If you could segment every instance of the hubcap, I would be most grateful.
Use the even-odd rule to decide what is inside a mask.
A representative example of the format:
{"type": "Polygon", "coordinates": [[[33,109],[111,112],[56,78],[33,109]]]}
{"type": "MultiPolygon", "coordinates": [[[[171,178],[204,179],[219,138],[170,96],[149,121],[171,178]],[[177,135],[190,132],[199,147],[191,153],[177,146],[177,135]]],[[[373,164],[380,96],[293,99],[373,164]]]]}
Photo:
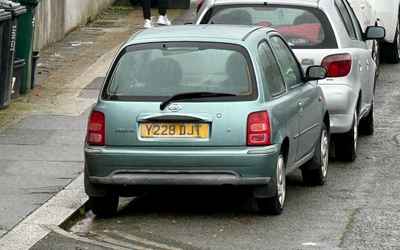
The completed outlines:
{"type": "Polygon", "coordinates": [[[321,156],[322,164],[321,168],[323,177],[325,178],[327,175],[328,166],[329,162],[329,141],[328,134],[327,130],[323,130],[321,138],[321,156]]]}
{"type": "Polygon", "coordinates": [[[357,150],[358,138],[358,120],[357,111],[354,116],[354,126],[353,124],[354,128],[353,127],[354,134],[354,148],[355,152],[357,150]]]}
{"type": "Polygon", "coordinates": [[[277,185],[279,204],[280,202],[281,207],[283,207],[285,201],[286,193],[286,177],[284,167],[284,160],[282,156],[280,156],[277,163],[277,185]]]}

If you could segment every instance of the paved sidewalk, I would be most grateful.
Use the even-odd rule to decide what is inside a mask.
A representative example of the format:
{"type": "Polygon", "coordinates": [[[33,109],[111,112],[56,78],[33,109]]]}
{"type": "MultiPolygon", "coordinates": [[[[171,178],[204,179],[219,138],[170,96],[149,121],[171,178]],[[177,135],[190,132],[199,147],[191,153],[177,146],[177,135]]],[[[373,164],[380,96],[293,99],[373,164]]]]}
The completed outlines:
{"type": "MultiPolygon", "coordinates": [[[[38,68],[38,87],[28,95],[17,100],[6,110],[0,112],[0,238],[27,216],[41,206],[78,176],[83,171],[83,145],[87,116],[91,106],[95,102],[101,81],[116,51],[122,42],[129,38],[133,32],[137,31],[142,25],[141,11],[124,6],[114,6],[100,15],[98,20],[73,32],[62,41],[53,45],[42,52],[38,68]]],[[[173,10],[170,15],[175,16],[173,10]]]]}

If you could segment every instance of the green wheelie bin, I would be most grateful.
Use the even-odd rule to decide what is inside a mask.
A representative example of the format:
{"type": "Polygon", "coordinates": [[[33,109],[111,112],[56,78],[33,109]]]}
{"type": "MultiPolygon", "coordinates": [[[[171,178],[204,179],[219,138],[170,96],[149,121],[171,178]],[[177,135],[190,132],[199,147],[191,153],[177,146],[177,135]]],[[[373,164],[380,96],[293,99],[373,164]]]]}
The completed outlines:
{"type": "Polygon", "coordinates": [[[9,74],[7,64],[7,59],[9,54],[10,48],[10,42],[11,44],[10,38],[11,36],[9,27],[10,25],[12,15],[8,12],[3,9],[0,9],[0,109],[6,108],[10,104],[11,94],[12,88],[10,83],[5,80],[4,77],[7,74],[9,74]]]}
{"type": "Polygon", "coordinates": [[[8,34],[3,38],[4,42],[2,47],[3,49],[3,54],[1,55],[2,67],[0,77],[0,81],[3,85],[2,89],[3,89],[1,98],[0,103],[1,106],[5,106],[9,103],[10,95],[7,90],[13,89],[13,71],[15,51],[16,39],[17,28],[17,24],[18,17],[26,12],[26,8],[20,4],[7,0],[0,0],[0,9],[3,9],[11,14],[11,21],[4,26],[4,30],[3,34],[8,34]]]}
{"type": "Polygon", "coordinates": [[[23,5],[27,8],[27,12],[19,17],[18,22],[18,27],[16,47],[16,57],[25,60],[25,64],[24,68],[22,72],[20,93],[23,94],[27,93],[32,87],[32,60],[33,44],[33,40],[35,25],[35,10],[38,4],[39,4],[39,0],[15,0],[23,5]]]}

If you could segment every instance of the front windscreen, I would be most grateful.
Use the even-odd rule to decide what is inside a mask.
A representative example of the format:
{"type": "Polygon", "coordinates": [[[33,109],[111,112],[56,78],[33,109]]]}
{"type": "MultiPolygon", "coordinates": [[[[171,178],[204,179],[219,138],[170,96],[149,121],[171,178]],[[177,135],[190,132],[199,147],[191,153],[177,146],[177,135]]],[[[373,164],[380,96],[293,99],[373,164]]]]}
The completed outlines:
{"type": "Polygon", "coordinates": [[[296,48],[337,48],[336,40],[333,33],[332,28],[325,15],[318,9],[292,6],[274,5],[223,5],[216,6],[209,10],[202,21],[203,24],[225,24],[248,25],[257,25],[275,28],[279,32],[283,35],[291,47],[296,48]]]}
{"type": "Polygon", "coordinates": [[[233,100],[253,99],[257,93],[254,82],[254,75],[249,56],[244,48],[236,45],[212,43],[154,43],[132,46],[125,50],[117,61],[108,80],[106,91],[106,96],[121,100],[125,98],[139,100],[162,100],[168,97],[183,93],[202,92],[227,93],[235,96],[221,98],[233,100]]]}

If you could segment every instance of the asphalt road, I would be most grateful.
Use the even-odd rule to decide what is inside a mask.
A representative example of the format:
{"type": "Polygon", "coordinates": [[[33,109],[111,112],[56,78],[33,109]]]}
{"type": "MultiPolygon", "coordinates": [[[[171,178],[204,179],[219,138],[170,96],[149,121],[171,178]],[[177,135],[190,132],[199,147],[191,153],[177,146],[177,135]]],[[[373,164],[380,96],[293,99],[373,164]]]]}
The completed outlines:
{"type": "Polygon", "coordinates": [[[261,216],[251,211],[251,205],[244,196],[234,190],[192,192],[186,191],[162,194],[132,201],[122,208],[117,217],[110,219],[101,219],[81,218],[69,229],[77,235],[90,239],[129,249],[142,249],[146,248],[159,249],[400,249],[400,173],[398,163],[400,156],[400,65],[383,65],[376,93],[376,132],[374,136],[360,138],[359,156],[354,163],[331,162],[329,170],[329,181],[324,187],[307,187],[302,184],[299,171],[290,175],[286,208],[281,216],[261,216]]]}

